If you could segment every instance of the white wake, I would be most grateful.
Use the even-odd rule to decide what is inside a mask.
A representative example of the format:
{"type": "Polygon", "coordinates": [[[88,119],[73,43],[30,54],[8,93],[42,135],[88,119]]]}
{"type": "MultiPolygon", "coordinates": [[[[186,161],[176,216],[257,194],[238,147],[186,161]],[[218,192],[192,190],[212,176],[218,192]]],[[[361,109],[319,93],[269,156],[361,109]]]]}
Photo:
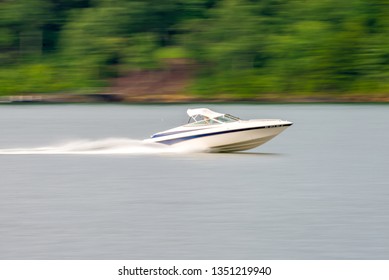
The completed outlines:
{"type": "Polygon", "coordinates": [[[48,146],[26,148],[22,148],[0,149],[0,154],[93,154],[150,154],[173,153],[185,153],[198,152],[192,149],[177,148],[161,144],[150,143],[146,143],[141,140],[137,140],[125,138],[106,138],[108,139],[92,140],[79,140],[48,146]]]}

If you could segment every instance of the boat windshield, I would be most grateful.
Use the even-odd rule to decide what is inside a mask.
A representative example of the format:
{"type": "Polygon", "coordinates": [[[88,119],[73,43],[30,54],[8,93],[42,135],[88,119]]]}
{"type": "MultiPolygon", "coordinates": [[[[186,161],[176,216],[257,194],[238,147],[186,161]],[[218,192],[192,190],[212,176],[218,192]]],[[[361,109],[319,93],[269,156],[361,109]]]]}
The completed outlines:
{"type": "Polygon", "coordinates": [[[240,119],[231,115],[227,114],[212,118],[210,118],[206,116],[200,115],[195,115],[191,117],[190,118],[187,125],[185,126],[190,126],[209,125],[214,125],[239,121],[240,119]]]}
{"type": "Polygon", "coordinates": [[[231,115],[227,114],[220,116],[215,118],[215,120],[217,120],[223,123],[227,123],[239,121],[240,119],[231,115]]]}

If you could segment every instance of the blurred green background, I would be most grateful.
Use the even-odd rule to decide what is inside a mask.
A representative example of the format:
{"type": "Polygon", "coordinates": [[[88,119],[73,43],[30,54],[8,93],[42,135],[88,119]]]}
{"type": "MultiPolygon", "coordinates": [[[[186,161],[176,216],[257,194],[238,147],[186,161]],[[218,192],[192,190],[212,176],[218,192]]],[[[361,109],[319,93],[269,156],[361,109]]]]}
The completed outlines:
{"type": "Polygon", "coordinates": [[[322,0],[318,1],[298,0],[87,0],[2,0],[0,4],[0,95],[11,95],[31,93],[98,92],[111,86],[118,77],[129,77],[135,73],[154,73],[158,71],[167,71],[180,65],[182,71],[189,69],[190,79],[185,80],[184,94],[201,96],[205,98],[215,96],[251,98],[268,95],[283,96],[304,95],[308,96],[325,95],[331,96],[353,94],[388,96],[389,88],[389,0],[322,0]]]}

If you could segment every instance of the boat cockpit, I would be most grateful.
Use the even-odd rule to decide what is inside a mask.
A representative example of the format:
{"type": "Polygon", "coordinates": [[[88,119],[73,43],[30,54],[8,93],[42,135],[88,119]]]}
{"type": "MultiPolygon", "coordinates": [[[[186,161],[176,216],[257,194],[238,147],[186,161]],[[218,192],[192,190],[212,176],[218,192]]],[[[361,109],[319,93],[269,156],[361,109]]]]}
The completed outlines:
{"type": "Polygon", "coordinates": [[[200,114],[190,116],[188,123],[184,126],[195,126],[212,125],[216,125],[226,123],[236,122],[240,120],[240,119],[231,115],[227,114],[220,115],[213,117],[211,117],[204,115],[200,114]]]}

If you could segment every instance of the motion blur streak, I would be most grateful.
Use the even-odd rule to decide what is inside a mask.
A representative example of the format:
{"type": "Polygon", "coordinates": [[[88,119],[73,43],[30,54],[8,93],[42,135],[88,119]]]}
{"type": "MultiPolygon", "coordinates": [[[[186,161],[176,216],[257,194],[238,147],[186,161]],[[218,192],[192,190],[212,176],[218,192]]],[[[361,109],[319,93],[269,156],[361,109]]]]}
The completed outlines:
{"type": "Polygon", "coordinates": [[[192,149],[179,149],[160,144],[150,143],[144,143],[143,141],[139,140],[124,138],[106,138],[108,139],[94,140],[78,140],[51,146],[47,146],[27,148],[0,149],[0,154],[139,154],[179,153],[183,153],[196,152],[192,149]]]}

